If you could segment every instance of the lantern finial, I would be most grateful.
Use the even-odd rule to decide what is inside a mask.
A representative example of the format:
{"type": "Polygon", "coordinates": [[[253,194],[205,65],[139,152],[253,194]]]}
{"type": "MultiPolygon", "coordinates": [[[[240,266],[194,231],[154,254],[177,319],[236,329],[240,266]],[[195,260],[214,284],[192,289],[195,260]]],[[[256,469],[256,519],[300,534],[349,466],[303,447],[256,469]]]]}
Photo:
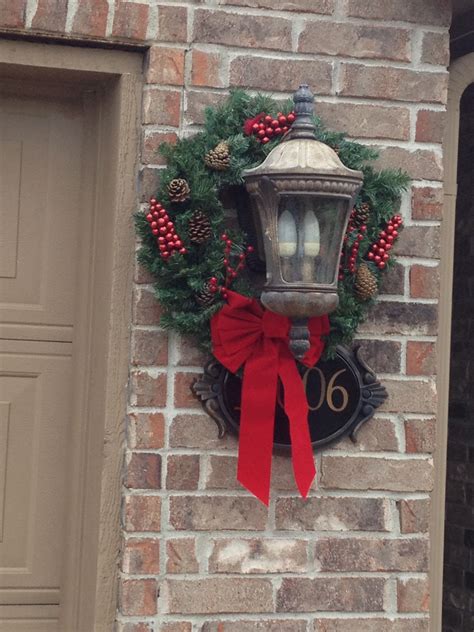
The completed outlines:
{"type": "Polygon", "coordinates": [[[296,119],[289,132],[283,140],[291,140],[299,138],[315,139],[315,128],[313,120],[314,110],[314,96],[307,84],[301,84],[297,91],[293,94],[294,110],[296,115],[296,119]]]}

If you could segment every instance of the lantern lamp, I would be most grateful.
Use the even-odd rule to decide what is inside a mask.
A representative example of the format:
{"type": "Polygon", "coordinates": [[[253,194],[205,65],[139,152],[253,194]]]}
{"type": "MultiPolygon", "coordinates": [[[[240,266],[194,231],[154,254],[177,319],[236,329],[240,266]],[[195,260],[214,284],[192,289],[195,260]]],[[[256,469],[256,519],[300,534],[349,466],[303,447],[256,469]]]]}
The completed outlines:
{"type": "Polygon", "coordinates": [[[309,348],[308,318],[331,313],[338,305],[337,283],[340,257],[343,239],[355,198],[362,185],[363,173],[345,167],[333,149],[316,139],[313,117],[314,97],[307,84],[300,86],[293,97],[296,120],[280,144],[274,147],[260,166],[244,171],[243,177],[251,199],[252,207],[258,217],[265,254],[267,277],[260,299],[269,310],[291,318],[290,347],[295,358],[302,358],[309,348]]]}

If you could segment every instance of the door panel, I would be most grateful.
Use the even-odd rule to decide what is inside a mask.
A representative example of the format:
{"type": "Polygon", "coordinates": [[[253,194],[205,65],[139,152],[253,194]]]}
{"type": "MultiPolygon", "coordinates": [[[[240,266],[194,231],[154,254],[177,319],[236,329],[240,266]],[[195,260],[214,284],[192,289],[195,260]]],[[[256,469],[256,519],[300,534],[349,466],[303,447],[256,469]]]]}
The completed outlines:
{"type": "Polygon", "coordinates": [[[57,632],[63,575],[65,533],[73,409],[74,336],[77,288],[80,282],[80,234],[82,224],[88,222],[88,210],[80,208],[85,154],[83,143],[85,120],[81,98],[34,96],[34,87],[31,83],[25,93],[0,96],[0,512],[0,632],[57,632]]]}

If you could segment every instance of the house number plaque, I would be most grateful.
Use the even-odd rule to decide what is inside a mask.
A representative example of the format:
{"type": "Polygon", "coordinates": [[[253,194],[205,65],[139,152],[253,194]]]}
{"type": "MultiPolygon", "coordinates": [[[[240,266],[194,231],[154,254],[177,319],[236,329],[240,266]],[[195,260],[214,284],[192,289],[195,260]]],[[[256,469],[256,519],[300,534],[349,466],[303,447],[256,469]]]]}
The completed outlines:
{"type": "MultiPolygon", "coordinates": [[[[374,373],[362,359],[358,349],[352,351],[340,345],[333,359],[318,362],[315,366],[310,368],[298,363],[298,367],[304,384],[309,410],[308,420],[312,444],[315,449],[321,448],[348,434],[353,441],[360,426],[373,416],[375,410],[387,397],[386,390],[377,379],[374,373]]],[[[214,359],[206,365],[203,376],[193,384],[193,391],[200,399],[204,408],[216,422],[221,436],[227,431],[238,433],[240,420],[241,376],[230,373],[214,359]]],[[[283,408],[283,393],[281,387],[278,394],[275,417],[274,438],[275,447],[289,448],[291,444],[290,440],[288,419],[283,408]]]]}

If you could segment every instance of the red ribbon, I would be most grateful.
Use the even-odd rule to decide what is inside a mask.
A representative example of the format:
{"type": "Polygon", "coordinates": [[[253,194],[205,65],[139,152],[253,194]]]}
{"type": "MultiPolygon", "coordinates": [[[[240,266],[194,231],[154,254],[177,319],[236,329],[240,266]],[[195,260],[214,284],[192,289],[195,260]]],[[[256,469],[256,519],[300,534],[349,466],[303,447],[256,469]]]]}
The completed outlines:
{"type": "MultiPolygon", "coordinates": [[[[284,407],[289,420],[293,467],[296,484],[302,496],[306,497],[316,474],[308,424],[308,407],[305,389],[294,358],[289,349],[290,319],[264,309],[257,300],[248,298],[228,290],[228,303],[211,319],[211,330],[214,356],[229,370],[234,373],[244,364],[241,409],[239,452],[237,477],[240,483],[264,503],[269,504],[275,411],[277,399],[278,378],[280,378],[284,391],[284,407]]],[[[329,333],[329,321],[327,316],[309,319],[310,349],[301,361],[308,366],[313,366],[319,359],[325,345],[320,336],[329,333]]]]}

